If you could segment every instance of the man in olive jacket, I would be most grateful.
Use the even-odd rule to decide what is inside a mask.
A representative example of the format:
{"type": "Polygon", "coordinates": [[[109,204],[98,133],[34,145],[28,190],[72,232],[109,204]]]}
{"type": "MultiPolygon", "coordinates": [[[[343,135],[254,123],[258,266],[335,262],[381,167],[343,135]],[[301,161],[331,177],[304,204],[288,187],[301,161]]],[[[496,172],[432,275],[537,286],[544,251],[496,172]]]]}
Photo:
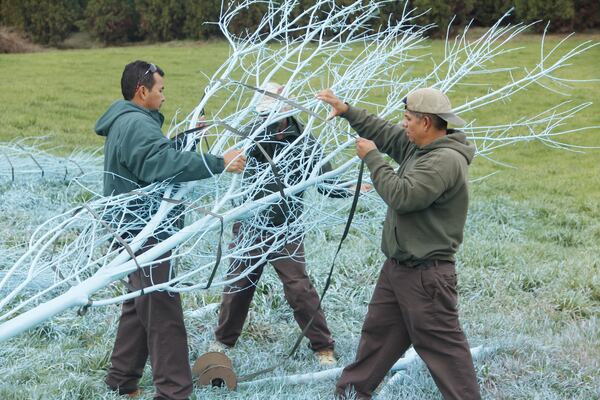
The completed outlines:
{"type": "MultiPolygon", "coordinates": [[[[158,66],[142,61],[136,61],[127,65],[122,73],[121,86],[124,99],[114,102],[96,124],[95,133],[106,137],[104,149],[104,196],[126,193],[154,182],[164,181],[181,182],[204,179],[224,171],[240,173],[245,165],[245,157],[237,150],[227,152],[221,157],[211,155],[177,151],[162,133],[161,127],[165,117],[158,111],[164,100],[164,73],[158,66]]],[[[150,357],[156,394],[155,399],[187,399],[193,390],[189,363],[187,338],[179,294],[164,292],[154,292],[124,302],[106,382],[110,389],[132,397],[139,393],[138,382],[142,375],[146,360],[150,357]]],[[[167,281],[173,276],[169,261],[163,261],[129,274],[130,285],[136,290],[167,281]]],[[[137,255],[157,244],[157,238],[149,238],[137,255]]],[[[169,252],[157,258],[162,259],[170,256],[169,252]]]]}
{"type": "Polygon", "coordinates": [[[360,399],[369,399],[390,368],[412,344],[429,369],[435,382],[445,399],[480,399],[479,389],[468,343],[459,323],[457,304],[455,254],[462,241],[468,206],[467,172],[474,155],[474,147],[461,132],[447,128],[447,124],[464,125],[464,121],[455,115],[445,94],[435,89],[427,88],[413,91],[406,97],[404,118],[400,127],[342,102],[329,90],[320,91],[316,96],[333,107],[330,117],[345,117],[360,136],[356,144],[357,154],[368,165],[374,187],[388,206],[382,237],[382,250],[387,259],[382,268],[363,326],[355,362],[345,368],[335,390],[342,397],[353,389],[360,399]],[[387,154],[400,165],[395,172],[378,151],[387,154]]]}

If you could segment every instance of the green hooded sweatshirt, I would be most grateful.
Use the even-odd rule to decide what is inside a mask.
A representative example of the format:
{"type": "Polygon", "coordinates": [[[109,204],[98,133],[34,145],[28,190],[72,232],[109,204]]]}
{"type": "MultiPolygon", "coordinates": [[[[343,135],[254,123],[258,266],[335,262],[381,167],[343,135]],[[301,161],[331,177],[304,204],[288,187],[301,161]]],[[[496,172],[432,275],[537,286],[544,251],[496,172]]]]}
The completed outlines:
{"type": "Polygon", "coordinates": [[[366,111],[350,106],[348,111],[343,115],[360,136],[374,141],[380,151],[387,154],[399,164],[399,169],[395,172],[378,151],[370,151],[364,159],[370,171],[374,187],[388,206],[382,234],[382,251],[389,258],[395,259],[399,262],[418,262],[422,260],[433,259],[454,261],[454,256],[462,241],[468,206],[468,167],[474,156],[475,149],[463,133],[450,129],[446,135],[421,148],[409,141],[403,128],[372,115],[368,115],[366,111]]]}
{"type": "Polygon", "coordinates": [[[224,170],[224,158],[206,154],[201,155],[195,152],[177,151],[163,134],[161,130],[164,119],[163,115],[157,111],[149,110],[125,100],[118,100],[112,104],[96,123],[95,128],[96,133],[106,137],[104,149],[104,196],[115,195],[128,192],[155,182],[171,179],[172,182],[183,182],[204,179],[220,173],[224,170]]]}

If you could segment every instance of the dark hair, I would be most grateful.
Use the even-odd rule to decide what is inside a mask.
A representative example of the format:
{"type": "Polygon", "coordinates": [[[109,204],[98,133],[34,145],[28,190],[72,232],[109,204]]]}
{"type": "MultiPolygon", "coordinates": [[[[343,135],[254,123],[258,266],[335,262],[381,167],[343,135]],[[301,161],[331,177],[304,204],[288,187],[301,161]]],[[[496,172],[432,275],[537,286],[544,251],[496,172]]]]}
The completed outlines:
{"type": "Polygon", "coordinates": [[[408,110],[408,111],[412,113],[416,118],[421,119],[425,117],[429,117],[432,122],[432,124],[436,129],[441,130],[447,130],[448,125],[447,121],[435,114],[425,113],[412,111],[408,110]]]}
{"type": "Polygon", "coordinates": [[[137,89],[141,85],[145,86],[148,90],[152,90],[155,83],[154,72],[157,72],[161,77],[164,76],[164,71],[159,67],[145,61],[137,60],[130,63],[125,66],[121,79],[121,88],[123,96],[125,100],[132,100],[137,89]]]}

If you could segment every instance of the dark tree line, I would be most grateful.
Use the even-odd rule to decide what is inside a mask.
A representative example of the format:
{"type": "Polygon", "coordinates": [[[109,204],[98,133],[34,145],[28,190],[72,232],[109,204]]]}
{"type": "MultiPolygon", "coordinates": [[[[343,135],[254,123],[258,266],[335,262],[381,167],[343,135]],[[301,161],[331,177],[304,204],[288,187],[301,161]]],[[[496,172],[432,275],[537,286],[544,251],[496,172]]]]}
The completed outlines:
{"type": "MultiPolygon", "coordinates": [[[[37,43],[53,45],[59,43],[73,32],[88,31],[96,38],[108,44],[145,40],[150,41],[166,41],[182,39],[203,39],[220,36],[218,26],[205,21],[218,21],[222,0],[0,0],[0,25],[14,27],[25,32],[37,43]]],[[[432,9],[420,22],[437,24],[434,34],[445,35],[450,19],[455,16],[452,27],[458,28],[472,20],[475,25],[489,26],[511,7],[515,8],[508,22],[550,21],[550,32],[581,31],[600,28],[600,1],[596,0],[448,0],[410,0],[410,6],[423,10],[432,9]]],[[[266,9],[266,5],[258,5],[244,11],[231,25],[230,29],[239,34],[254,28],[266,9]]],[[[405,1],[395,1],[385,5],[380,11],[378,18],[373,21],[374,29],[379,24],[387,24],[389,18],[401,14],[405,1]]],[[[352,3],[356,0],[337,0],[336,4],[341,6],[352,3]]],[[[313,0],[300,0],[301,3],[312,4],[313,0]]],[[[542,30],[546,24],[538,24],[537,29],[542,30]]]]}

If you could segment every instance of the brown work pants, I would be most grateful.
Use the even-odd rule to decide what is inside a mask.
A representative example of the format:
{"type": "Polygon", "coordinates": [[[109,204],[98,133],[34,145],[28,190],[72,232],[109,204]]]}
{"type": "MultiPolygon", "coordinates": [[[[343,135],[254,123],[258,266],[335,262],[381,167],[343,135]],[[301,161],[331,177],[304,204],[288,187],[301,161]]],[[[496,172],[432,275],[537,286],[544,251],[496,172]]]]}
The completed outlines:
{"type": "MultiPolygon", "coordinates": [[[[319,307],[319,297],[307,274],[305,265],[304,248],[302,241],[297,241],[285,245],[281,251],[274,252],[269,255],[268,260],[275,270],[283,285],[285,298],[293,310],[294,317],[299,326],[303,331],[314,314],[314,320],[305,335],[309,340],[311,349],[315,351],[326,349],[333,349],[334,343],[327,325],[323,311],[319,307]]],[[[228,275],[228,279],[234,278],[250,268],[256,267],[253,271],[233,284],[225,287],[222,298],[218,326],[215,331],[216,340],[228,346],[234,346],[241,334],[258,281],[262,275],[264,264],[256,266],[261,256],[269,249],[264,248],[251,251],[245,259],[237,259],[232,262],[231,271],[228,275]]],[[[239,225],[235,224],[233,231],[236,237],[239,232],[239,225]]],[[[235,246],[235,239],[231,246],[235,246]]]]}
{"type": "MultiPolygon", "coordinates": [[[[111,359],[111,363],[106,380],[107,386],[121,394],[132,393],[138,388],[138,382],[142,375],[148,356],[150,359],[156,395],[155,399],[187,399],[192,391],[192,380],[188,352],[188,344],[181,303],[179,294],[157,291],[124,302],[111,359]]],[[[170,277],[170,263],[166,261],[129,274],[129,281],[132,287],[137,289],[168,281],[170,277]]],[[[138,254],[156,244],[156,240],[150,240],[138,254]]],[[[169,257],[169,252],[159,258],[169,257]]]]}
{"type": "Polygon", "coordinates": [[[456,275],[454,263],[445,261],[431,261],[415,267],[410,267],[387,260],[384,264],[374,291],[363,326],[355,362],[345,367],[336,387],[337,394],[343,396],[350,389],[355,390],[358,398],[369,399],[388,371],[412,344],[418,354],[425,362],[437,386],[445,399],[480,399],[479,388],[467,339],[460,326],[457,308],[456,275]]]}

